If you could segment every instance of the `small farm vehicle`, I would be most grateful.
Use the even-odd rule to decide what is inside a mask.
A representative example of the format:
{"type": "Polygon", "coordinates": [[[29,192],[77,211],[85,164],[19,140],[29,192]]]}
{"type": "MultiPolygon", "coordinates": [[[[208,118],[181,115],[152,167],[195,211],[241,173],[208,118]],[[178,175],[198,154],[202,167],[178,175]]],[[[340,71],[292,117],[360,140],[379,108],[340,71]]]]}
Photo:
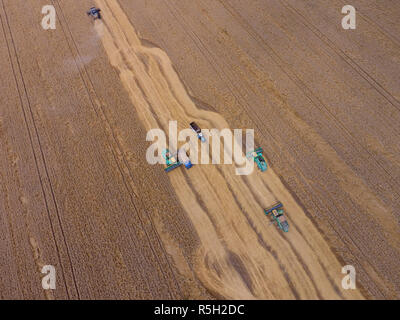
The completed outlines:
{"type": "Polygon", "coordinates": [[[87,15],[90,16],[92,16],[94,20],[99,19],[101,19],[100,9],[95,7],[91,7],[89,11],[87,11],[87,15]]]}
{"type": "Polygon", "coordinates": [[[196,133],[198,137],[201,141],[201,142],[205,142],[206,141],[204,136],[203,135],[201,131],[201,129],[195,122],[191,122],[190,125],[190,126],[196,133]]]}

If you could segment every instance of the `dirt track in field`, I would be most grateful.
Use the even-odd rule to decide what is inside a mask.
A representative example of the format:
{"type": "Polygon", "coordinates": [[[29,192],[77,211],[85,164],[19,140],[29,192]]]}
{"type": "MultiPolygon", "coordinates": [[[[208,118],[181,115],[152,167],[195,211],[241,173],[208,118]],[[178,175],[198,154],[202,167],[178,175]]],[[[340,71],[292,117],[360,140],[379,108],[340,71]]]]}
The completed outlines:
{"type": "MultiPolygon", "coordinates": [[[[380,25],[378,32],[364,11],[358,27],[368,29],[362,34],[348,35],[324,22],[334,18],[334,9],[343,5],[339,0],[327,5],[307,5],[301,1],[255,1],[247,5],[240,1],[182,1],[95,1],[102,10],[103,20],[92,23],[76,13],[85,5],[64,1],[54,1],[59,23],[57,30],[45,32],[35,25],[43,1],[27,4],[30,13],[25,16],[18,11],[18,1],[3,0],[0,5],[2,35],[1,61],[5,76],[1,80],[0,144],[4,152],[0,162],[2,254],[1,298],[185,298],[304,299],[393,298],[398,296],[399,244],[399,99],[398,63],[400,56],[397,38],[380,25]],[[188,171],[181,167],[167,175],[159,165],[146,164],[146,130],[159,127],[167,131],[169,120],[176,120],[181,130],[194,120],[203,128],[255,128],[256,142],[264,148],[270,167],[266,173],[256,171],[248,176],[235,175],[235,165],[196,165],[188,171]],[[291,230],[286,235],[270,225],[262,210],[278,201],[284,203],[291,230]],[[57,267],[59,287],[49,294],[40,288],[40,269],[46,263],[57,267]],[[355,265],[358,290],[343,290],[341,268],[347,264],[355,265]]],[[[362,8],[373,14],[381,9],[366,1],[359,1],[362,8]]],[[[389,25],[399,7],[386,17],[389,25]]]]}

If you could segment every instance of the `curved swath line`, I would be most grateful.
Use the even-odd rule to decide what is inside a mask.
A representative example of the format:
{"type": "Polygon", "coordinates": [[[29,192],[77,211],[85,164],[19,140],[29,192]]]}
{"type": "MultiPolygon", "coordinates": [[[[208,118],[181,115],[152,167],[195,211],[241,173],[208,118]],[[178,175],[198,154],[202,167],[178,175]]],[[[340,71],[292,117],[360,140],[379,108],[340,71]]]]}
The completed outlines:
{"type": "MultiPolygon", "coordinates": [[[[183,170],[183,173],[185,177],[185,179],[193,193],[195,194],[198,201],[197,201],[200,206],[207,215],[213,225],[217,225],[216,224],[215,220],[209,212],[196,189],[193,186],[185,170],[183,170]]],[[[177,104],[183,111],[185,115],[189,117],[189,115],[187,111],[179,101],[180,100],[176,95],[168,80],[168,78],[163,69],[161,65],[160,61],[157,60],[157,64],[156,66],[158,71],[163,75],[170,90],[170,92],[174,99],[177,104]]],[[[215,229],[216,233],[219,234],[219,237],[222,238],[222,234],[217,230],[219,229],[215,229]]],[[[224,246],[226,253],[227,251],[227,247],[225,243],[224,246]]]]}
{"type": "MultiPolygon", "coordinates": [[[[125,175],[122,170],[114,153],[116,151],[110,143],[109,146],[113,151],[113,155],[119,171],[124,182],[125,187],[130,195],[131,202],[134,207],[138,217],[141,222],[142,226],[145,226],[133,198],[132,193],[134,194],[136,199],[140,201],[142,208],[144,208],[143,202],[140,197],[138,197],[125,179],[125,175]]],[[[101,102],[99,108],[105,120],[101,119],[109,126],[114,141],[122,156],[123,162],[129,173],[128,177],[133,181],[131,169],[128,164],[119,142],[115,135],[115,132],[102,107],[101,102]]],[[[155,228],[153,220],[146,210],[144,210],[150,222],[157,239],[160,248],[164,254],[165,260],[169,267],[174,279],[176,285],[182,297],[182,292],[170,262],[166,251],[164,247],[161,243],[160,237],[156,228],[155,228]]],[[[145,228],[143,227],[145,233],[148,240],[149,245],[152,250],[154,256],[157,260],[166,283],[168,283],[166,275],[157,254],[156,253],[148,234],[145,228]]],[[[79,57],[80,55],[78,47],[73,37],[67,21],[58,0],[54,0],[58,5],[62,14],[71,38],[79,57]]],[[[98,115],[95,105],[92,99],[92,96],[81,71],[80,74],[91,102],[92,107],[97,115],[98,115]]],[[[87,69],[82,63],[84,72],[97,99],[99,101],[98,97],[93,84],[88,74],[87,69]]],[[[80,71],[78,64],[77,67],[80,71]]]]}
{"type": "MultiPolygon", "coordinates": [[[[169,195],[169,198],[173,199],[176,203],[180,203],[180,201],[177,197],[176,193],[170,187],[170,182],[169,177],[163,174],[158,178],[160,183],[161,181],[165,187],[163,189],[168,191],[169,195]]],[[[140,91],[143,97],[147,104],[148,110],[153,116],[159,128],[162,128],[163,126],[159,121],[156,111],[153,109],[151,101],[150,103],[146,94],[143,90],[143,89],[135,78],[137,87],[140,91]]],[[[192,271],[193,275],[196,275],[195,271],[193,268],[192,263],[188,263],[189,269],[192,271]]],[[[127,65],[129,64],[126,60],[125,56],[121,56],[123,57],[126,64],[127,65]]],[[[165,170],[160,171],[163,173],[164,171],[165,170]]]]}
{"type": "MultiPolygon", "coordinates": [[[[155,60],[156,62],[159,70],[164,77],[166,81],[165,81],[170,89],[170,93],[175,97],[175,93],[170,84],[168,80],[168,78],[164,72],[162,67],[162,63],[156,59],[155,60]]],[[[175,98],[176,103],[180,106],[183,114],[189,118],[190,118],[190,116],[180,102],[178,98],[175,98]]],[[[119,29],[124,35],[128,44],[133,45],[128,42],[129,41],[128,37],[123,28],[119,29]]],[[[133,70],[134,67],[130,61],[125,60],[127,66],[129,65],[131,66],[130,70],[134,71],[133,70]]],[[[118,20],[114,13],[112,9],[110,7],[110,11],[116,21],[118,20]]],[[[153,116],[158,119],[158,115],[156,113],[152,112],[153,116]]],[[[139,86],[142,92],[144,92],[140,86],[139,86]]],[[[162,100],[161,96],[158,100],[162,100]]],[[[144,64],[145,68],[146,67],[148,65],[144,64]]],[[[125,57],[122,53],[123,58],[125,58],[125,57]]],[[[146,97],[145,93],[142,94],[146,97]]]]}
{"type": "MultiPolygon", "coordinates": [[[[51,230],[57,253],[63,276],[64,284],[68,298],[70,298],[68,287],[66,283],[65,274],[58,246],[55,235],[54,228],[51,218],[50,211],[45,193],[42,179],[40,174],[38,162],[34,148],[32,135],[27,120],[27,116],[24,107],[22,96],[15,71],[12,61],[10,48],[7,39],[3,22],[0,14],[0,18],[5,39],[7,46],[14,77],[20,101],[20,106],[23,113],[25,123],[29,138],[34,159],[42,191],[51,230]]],[[[29,97],[26,88],[16,48],[9,23],[3,0],[1,0],[2,5],[6,20],[6,22],[11,38],[20,75],[31,116],[31,119],[34,125],[34,129],[39,145],[39,147],[47,178],[49,182],[53,201],[55,205],[57,218],[60,221],[57,205],[55,201],[54,195],[50,179],[48,173],[47,168],[38,133],[31,108],[29,97]]],[[[60,227],[66,248],[68,257],[71,267],[74,283],[77,291],[76,284],[71,261],[67,244],[66,246],[65,238],[61,224],[60,227]]]]}

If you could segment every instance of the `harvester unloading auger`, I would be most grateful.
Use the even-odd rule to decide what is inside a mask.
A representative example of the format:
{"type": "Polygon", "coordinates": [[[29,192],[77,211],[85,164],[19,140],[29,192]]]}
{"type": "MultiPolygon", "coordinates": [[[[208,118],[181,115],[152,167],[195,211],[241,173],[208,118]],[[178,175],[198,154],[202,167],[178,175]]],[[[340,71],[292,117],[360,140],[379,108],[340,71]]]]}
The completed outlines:
{"type": "Polygon", "coordinates": [[[183,164],[185,165],[186,169],[190,169],[192,166],[192,164],[184,149],[180,149],[177,156],[175,156],[168,150],[170,149],[165,149],[162,151],[162,155],[166,161],[167,168],[166,166],[165,171],[169,172],[177,168],[183,164]]]}

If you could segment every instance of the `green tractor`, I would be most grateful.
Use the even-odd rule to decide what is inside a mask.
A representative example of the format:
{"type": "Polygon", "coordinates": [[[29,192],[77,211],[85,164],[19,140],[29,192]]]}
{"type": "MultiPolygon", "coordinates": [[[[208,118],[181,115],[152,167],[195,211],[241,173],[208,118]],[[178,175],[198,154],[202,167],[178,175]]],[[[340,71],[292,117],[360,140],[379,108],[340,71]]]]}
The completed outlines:
{"type": "Polygon", "coordinates": [[[170,153],[169,149],[165,149],[162,151],[162,155],[166,161],[167,168],[166,166],[165,171],[168,172],[169,172],[178,167],[182,165],[183,163],[178,160],[170,153]]]}
{"type": "Polygon", "coordinates": [[[264,211],[267,216],[271,215],[273,224],[276,222],[278,228],[285,232],[289,232],[289,225],[284,215],[284,212],[282,203],[278,202],[278,203],[267,209],[264,209],[264,211]]]}
{"type": "Polygon", "coordinates": [[[185,150],[181,149],[179,151],[177,156],[175,156],[168,150],[170,149],[165,149],[162,151],[162,155],[166,161],[167,168],[166,166],[165,171],[169,172],[183,165],[188,169],[189,169],[193,166],[185,150]]]}
{"type": "Polygon", "coordinates": [[[247,153],[246,156],[248,158],[253,158],[258,167],[262,172],[266,171],[268,167],[266,162],[262,154],[263,154],[263,150],[260,146],[260,148],[258,148],[253,151],[247,153]]]}

